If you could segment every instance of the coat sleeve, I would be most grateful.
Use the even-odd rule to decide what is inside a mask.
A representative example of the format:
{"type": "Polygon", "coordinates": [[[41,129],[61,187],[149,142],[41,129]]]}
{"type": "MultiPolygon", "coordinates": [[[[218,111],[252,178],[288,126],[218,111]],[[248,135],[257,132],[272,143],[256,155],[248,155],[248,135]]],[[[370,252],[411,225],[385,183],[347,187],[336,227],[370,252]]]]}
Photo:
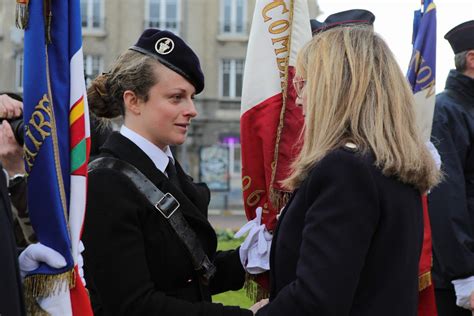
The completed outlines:
{"type": "Polygon", "coordinates": [[[309,207],[306,212],[299,257],[296,268],[296,279],[281,289],[275,298],[257,313],[258,316],[309,315],[348,315],[350,310],[359,279],[372,238],[376,229],[379,216],[378,192],[370,170],[355,154],[344,152],[334,152],[323,159],[311,173],[306,185],[302,186],[298,194],[302,191],[309,207]]]}
{"type": "Polygon", "coordinates": [[[205,302],[193,303],[167,296],[162,292],[155,290],[147,263],[144,245],[144,238],[141,228],[139,210],[137,205],[143,205],[138,192],[124,175],[112,170],[99,169],[89,174],[88,203],[83,239],[86,249],[84,253],[87,283],[91,288],[91,293],[95,297],[94,306],[95,313],[102,315],[156,315],[223,316],[227,315],[232,316],[251,315],[251,311],[205,302]]]}
{"type": "Polygon", "coordinates": [[[218,251],[215,258],[214,263],[216,267],[216,272],[215,276],[211,279],[210,288],[212,295],[220,293],[231,290],[238,290],[242,288],[244,284],[245,280],[245,271],[240,261],[239,252],[239,247],[235,250],[223,251],[218,251]]]}
{"type": "MultiPolygon", "coordinates": [[[[429,199],[429,208],[433,239],[433,244],[435,255],[435,266],[439,267],[439,272],[444,278],[447,283],[454,279],[464,278],[474,275],[474,154],[472,146],[472,136],[474,126],[466,126],[469,122],[460,111],[453,107],[448,108],[437,105],[432,131],[432,141],[437,148],[441,157],[444,180],[430,192],[429,199]]],[[[437,284],[442,287],[451,285],[449,284],[437,284]]]]}

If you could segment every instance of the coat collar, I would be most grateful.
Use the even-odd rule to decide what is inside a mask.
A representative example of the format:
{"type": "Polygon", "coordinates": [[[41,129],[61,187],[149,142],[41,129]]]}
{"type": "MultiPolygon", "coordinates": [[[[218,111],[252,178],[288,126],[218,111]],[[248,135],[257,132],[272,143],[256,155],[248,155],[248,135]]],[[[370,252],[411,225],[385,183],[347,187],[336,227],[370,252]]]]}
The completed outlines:
{"type": "Polygon", "coordinates": [[[182,187],[182,191],[175,187],[162,172],[158,170],[152,160],[137,146],[131,141],[119,133],[113,132],[101,148],[101,156],[108,154],[127,162],[139,169],[155,186],[165,193],[169,192],[178,200],[181,205],[181,210],[183,214],[188,220],[192,220],[209,227],[213,231],[211,226],[207,219],[207,203],[196,203],[191,202],[202,200],[194,185],[177,162],[177,173],[182,187]]]}
{"type": "Polygon", "coordinates": [[[453,90],[462,95],[466,98],[466,102],[468,99],[470,103],[474,102],[474,79],[467,76],[458,71],[453,69],[449,74],[446,83],[446,89],[453,90]]]}

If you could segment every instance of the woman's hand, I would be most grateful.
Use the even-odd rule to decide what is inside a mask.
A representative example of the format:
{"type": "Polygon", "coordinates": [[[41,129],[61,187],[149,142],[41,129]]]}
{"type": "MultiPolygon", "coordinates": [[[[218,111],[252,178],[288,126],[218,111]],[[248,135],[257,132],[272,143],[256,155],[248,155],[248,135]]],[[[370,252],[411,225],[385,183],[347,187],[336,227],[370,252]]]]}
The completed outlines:
{"type": "Polygon", "coordinates": [[[269,299],[262,299],[249,308],[253,313],[255,316],[258,311],[258,310],[269,303],[269,299]]]}

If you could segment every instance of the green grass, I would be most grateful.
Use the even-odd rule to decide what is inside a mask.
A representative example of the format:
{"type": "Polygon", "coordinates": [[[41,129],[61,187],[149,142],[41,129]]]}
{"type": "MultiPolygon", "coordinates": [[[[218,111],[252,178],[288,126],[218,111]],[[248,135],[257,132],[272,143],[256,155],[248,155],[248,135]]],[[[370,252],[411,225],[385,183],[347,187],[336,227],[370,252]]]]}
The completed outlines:
{"type": "MultiPolygon", "coordinates": [[[[213,296],[213,302],[223,303],[223,305],[238,306],[243,308],[247,308],[253,305],[253,302],[247,297],[244,289],[237,291],[230,291],[219,294],[213,296]]],[[[243,238],[239,239],[230,239],[233,235],[228,232],[220,233],[219,234],[218,250],[228,250],[237,248],[243,241],[243,238]],[[226,236],[221,236],[224,234],[226,236]]]]}

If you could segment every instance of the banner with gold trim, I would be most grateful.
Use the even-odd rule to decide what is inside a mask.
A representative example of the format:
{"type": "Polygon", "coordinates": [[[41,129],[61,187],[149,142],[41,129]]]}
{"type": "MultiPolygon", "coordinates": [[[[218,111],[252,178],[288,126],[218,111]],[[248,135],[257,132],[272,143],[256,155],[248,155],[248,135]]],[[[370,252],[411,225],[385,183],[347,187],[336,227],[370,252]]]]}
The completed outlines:
{"type": "Polygon", "coordinates": [[[24,65],[24,77],[25,167],[28,178],[28,201],[29,215],[38,240],[43,244],[54,249],[63,255],[68,265],[62,269],[53,269],[43,264],[36,270],[27,275],[25,281],[25,295],[29,313],[37,315],[43,312],[36,303],[37,299],[52,297],[64,290],[70,298],[57,303],[64,305],[59,308],[66,315],[93,315],[87,293],[77,272],[80,238],[85,209],[87,170],[90,142],[89,122],[83,66],[80,6],[79,0],[30,0],[24,1],[21,11],[25,28],[24,65]]]}
{"type": "MultiPolygon", "coordinates": [[[[435,102],[436,46],[436,6],[432,0],[424,0],[422,3],[422,9],[415,11],[413,27],[413,50],[407,75],[408,80],[412,88],[415,98],[415,112],[417,124],[423,139],[426,143],[430,138],[435,102]]],[[[437,314],[431,271],[432,265],[432,245],[431,232],[428,209],[427,196],[422,196],[424,227],[424,234],[422,251],[419,264],[419,293],[418,316],[436,316],[437,314]]]]}
{"type": "MultiPolygon", "coordinates": [[[[312,38],[307,0],[287,0],[281,1],[257,0],[253,17],[250,33],[244,72],[241,106],[241,129],[242,175],[244,205],[247,217],[250,220],[256,217],[255,209],[259,206],[263,208],[262,221],[270,232],[275,227],[277,213],[284,204],[289,192],[285,192],[279,182],[289,175],[291,161],[297,156],[300,148],[298,141],[304,122],[301,109],[295,105],[296,95],[292,83],[295,71],[296,53],[312,38]]],[[[266,287],[266,281],[261,281],[262,285],[266,287]]]]}

